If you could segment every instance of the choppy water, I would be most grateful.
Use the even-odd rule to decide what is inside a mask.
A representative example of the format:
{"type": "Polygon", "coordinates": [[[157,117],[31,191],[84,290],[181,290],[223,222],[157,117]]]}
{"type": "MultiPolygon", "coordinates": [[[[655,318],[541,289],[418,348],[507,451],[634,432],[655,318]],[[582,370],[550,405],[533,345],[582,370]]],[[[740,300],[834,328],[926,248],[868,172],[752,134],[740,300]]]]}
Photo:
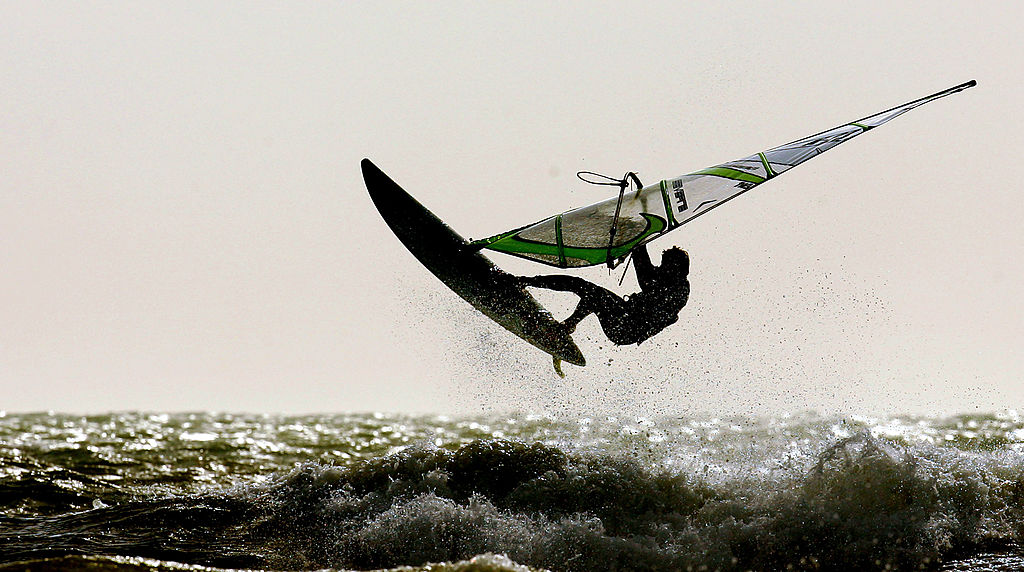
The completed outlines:
{"type": "Polygon", "coordinates": [[[0,417],[0,570],[22,570],[30,560],[34,570],[182,570],[192,565],[252,569],[323,569],[508,570],[1020,570],[1024,564],[1018,545],[1024,537],[1024,419],[1015,412],[950,418],[829,418],[813,415],[758,419],[556,419],[521,414],[477,419],[377,415],[286,416],[128,413],[87,417],[52,414],[10,414],[0,417]]]}

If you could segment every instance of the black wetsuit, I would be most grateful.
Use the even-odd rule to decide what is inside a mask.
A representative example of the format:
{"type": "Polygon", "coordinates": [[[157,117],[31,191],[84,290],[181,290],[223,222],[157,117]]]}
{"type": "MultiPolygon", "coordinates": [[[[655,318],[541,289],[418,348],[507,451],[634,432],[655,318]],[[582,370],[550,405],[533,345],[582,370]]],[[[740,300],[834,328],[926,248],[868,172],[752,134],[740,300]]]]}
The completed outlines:
{"type": "Polygon", "coordinates": [[[596,314],[604,332],[612,342],[618,345],[639,344],[678,320],[678,314],[687,302],[690,288],[687,278],[689,261],[685,252],[679,251],[678,259],[670,269],[664,259],[661,267],[654,267],[645,246],[641,245],[633,251],[635,269],[641,292],[622,298],[610,291],[578,277],[566,275],[548,275],[522,279],[525,285],[572,292],[581,297],[575,312],[562,323],[571,331],[587,316],[592,313],[596,314]]]}

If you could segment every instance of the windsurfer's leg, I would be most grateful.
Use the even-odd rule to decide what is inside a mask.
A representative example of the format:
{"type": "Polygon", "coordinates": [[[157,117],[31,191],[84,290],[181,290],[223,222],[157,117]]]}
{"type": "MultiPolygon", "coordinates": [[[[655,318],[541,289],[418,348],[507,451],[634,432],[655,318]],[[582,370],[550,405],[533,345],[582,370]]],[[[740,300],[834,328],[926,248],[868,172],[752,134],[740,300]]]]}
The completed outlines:
{"type": "MultiPolygon", "coordinates": [[[[566,326],[570,332],[574,331],[576,326],[586,317],[592,313],[603,313],[609,316],[625,310],[625,304],[620,297],[608,290],[578,277],[565,275],[542,275],[544,276],[526,277],[521,279],[524,285],[560,291],[566,291],[576,293],[581,299],[574,311],[562,324],[566,326]]],[[[602,326],[607,319],[601,319],[602,326]]]]}
{"type": "Polygon", "coordinates": [[[617,298],[614,300],[604,299],[601,304],[593,306],[591,310],[597,317],[606,336],[614,343],[618,345],[626,345],[634,343],[637,335],[636,331],[640,324],[636,322],[626,302],[617,298]]]}
{"type": "Polygon", "coordinates": [[[574,332],[578,324],[585,318],[591,314],[593,310],[589,305],[586,300],[581,299],[573,313],[561,322],[567,329],[569,333],[574,332]]]}

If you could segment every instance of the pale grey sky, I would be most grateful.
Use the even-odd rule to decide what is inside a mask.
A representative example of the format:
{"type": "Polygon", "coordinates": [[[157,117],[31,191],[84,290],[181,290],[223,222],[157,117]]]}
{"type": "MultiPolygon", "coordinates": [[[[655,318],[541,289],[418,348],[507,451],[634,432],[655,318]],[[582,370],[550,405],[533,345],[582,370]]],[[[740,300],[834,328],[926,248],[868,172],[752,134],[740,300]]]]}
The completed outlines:
{"type": "MultiPolygon", "coordinates": [[[[473,412],[487,410],[664,414],[799,411],[942,413],[1024,407],[1022,281],[1021,185],[1011,170],[1021,162],[1020,116],[1024,106],[1019,2],[885,2],[626,3],[611,8],[590,3],[4,3],[0,14],[0,356],[0,410],[148,410],[473,412]],[[575,170],[638,171],[645,182],[671,177],[743,156],[874,113],[973,78],[979,87],[929,104],[817,158],[652,244],[687,248],[693,260],[692,296],[678,323],[641,347],[608,347],[591,317],[576,336],[591,365],[554,378],[549,358],[478,315],[415,262],[385,226],[366,195],[357,163],[367,156],[465,236],[482,238],[606,196],[575,180],[575,170]]],[[[494,253],[494,262],[515,273],[540,273],[552,269],[494,253]]],[[[621,273],[596,268],[574,273],[614,288],[621,273]]],[[[552,294],[542,300],[564,316],[576,299],[552,294]]]]}

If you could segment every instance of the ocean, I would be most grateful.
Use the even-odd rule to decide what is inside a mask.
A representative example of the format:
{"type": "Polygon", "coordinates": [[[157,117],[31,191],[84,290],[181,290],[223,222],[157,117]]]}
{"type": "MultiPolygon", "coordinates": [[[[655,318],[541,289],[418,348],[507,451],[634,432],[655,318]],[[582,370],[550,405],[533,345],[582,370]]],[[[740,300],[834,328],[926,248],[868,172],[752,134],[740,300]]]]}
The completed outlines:
{"type": "Polygon", "coordinates": [[[1024,570],[1024,418],[1016,411],[948,417],[837,417],[810,413],[760,418],[659,418],[623,417],[563,418],[524,414],[460,417],[380,414],[284,415],[131,412],[89,416],[9,413],[0,416],[0,571],[27,570],[145,571],[219,569],[270,570],[590,571],[897,570],[1024,570]]]}

